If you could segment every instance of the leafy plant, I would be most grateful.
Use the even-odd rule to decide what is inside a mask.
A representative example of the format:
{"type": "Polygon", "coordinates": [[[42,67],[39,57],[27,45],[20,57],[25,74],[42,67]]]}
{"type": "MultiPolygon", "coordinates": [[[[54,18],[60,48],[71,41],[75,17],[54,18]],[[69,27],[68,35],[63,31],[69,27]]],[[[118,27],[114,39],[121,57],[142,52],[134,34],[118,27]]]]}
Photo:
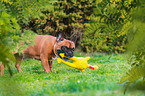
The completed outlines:
{"type": "Polygon", "coordinates": [[[40,9],[43,14],[40,18],[30,20],[29,25],[24,27],[30,29],[34,31],[38,34],[46,34],[55,35],[58,30],[59,30],[65,33],[67,39],[71,39],[74,35],[76,35],[78,40],[77,43],[77,44],[81,42],[78,42],[82,39],[82,35],[86,26],[88,23],[89,22],[88,17],[92,15],[93,13],[93,9],[96,7],[95,0],[59,0],[56,2],[54,2],[50,4],[50,9],[52,10],[48,10],[48,5],[40,9]]]}
{"type": "Polygon", "coordinates": [[[145,30],[144,28],[145,26],[145,19],[144,21],[145,16],[144,11],[145,13],[145,7],[144,3],[145,4],[144,0],[140,0],[140,2],[138,2],[138,7],[134,9],[131,15],[132,15],[133,20],[131,26],[130,24],[131,28],[128,33],[129,34],[129,38],[128,51],[130,57],[129,59],[129,63],[132,67],[126,74],[126,76],[122,77],[122,78],[119,83],[127,82],[126,83],[126,87],[124,92],[126,92],[126,91],[128,87],[131,83],[134,83],[140,80],[141,82],[145,82],[144,80],[145,80],[145,51],[145,32],[144,34],[145,30]]]}
{"type": "Polygon", "coordinates": [[[98,1],[98,0],[96,2],[96,6],[97,6],[94,11],[94,14],[88,19],[91,21],[86,30],[84,33],[83,38],[81,43],[82,49],[86,51],[87,52],[91,52],[95,51],[100,52],[125,52],[126,50],[127,34],[127,30],[129,30],[128,26],[130,25],[128,21],[130,21],[130,16],[129,14],[132,9],[136,6],[136,1],[132,0],[102,0],[98,1]]]}

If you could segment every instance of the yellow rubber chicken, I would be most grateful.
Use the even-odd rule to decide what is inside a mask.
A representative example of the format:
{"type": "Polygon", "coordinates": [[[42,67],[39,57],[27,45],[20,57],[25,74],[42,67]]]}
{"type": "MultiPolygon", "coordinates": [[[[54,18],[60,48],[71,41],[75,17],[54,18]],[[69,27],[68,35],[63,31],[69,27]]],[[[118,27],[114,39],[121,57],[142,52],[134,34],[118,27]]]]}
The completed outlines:
{"type": "Polygon", "coordinates": [[[82,71],[83,72],[85,72],[84,68],[85,70],[87,67],[91,69],[96,70],[98,69],[98,66],[94,65],[94,66],[89,65],[87,61],[91,58],[89,57],[84,57],[86,58],[80,57],[72,57],[70,58],[65,56],[64,53],[60,53],[60,56],[63,58],[63,57],[71,59],[73,62],[74,63],[67,62],[69,61],[64,61],[64,60],[60,58],[57,58],[58,63],[61,63],[62,62],[67,65],[71,67],[73,67],[82,71]]]}

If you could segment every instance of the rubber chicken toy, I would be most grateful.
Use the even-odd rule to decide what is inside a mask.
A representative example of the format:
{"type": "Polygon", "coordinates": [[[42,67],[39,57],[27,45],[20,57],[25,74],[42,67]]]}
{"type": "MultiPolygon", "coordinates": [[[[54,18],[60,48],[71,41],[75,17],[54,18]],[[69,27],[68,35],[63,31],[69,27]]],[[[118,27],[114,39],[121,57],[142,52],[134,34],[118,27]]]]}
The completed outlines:
{"type": "Polygon", "coordinates": [[[69,61],[64,61],[64,60],[60,58],[57,58],[58,63],[61,63],[62,62],[67,65],[71,67],[73,67],[82,71],[83,72],[85,72],[84,68],[85,70],[87,67],[91,69],[96,70],[98,69],[98,66],[94,65],[94,66],[89,65],[87,61],[91,58],[89,57],[84,57],[86,58],[80,57],[70,57],[70,58],[65,56],[64,53],[60,53],[60,56],[63,58],[63,57],[71,59],[73,62],[74,63],[67,62],[69,61]]]}

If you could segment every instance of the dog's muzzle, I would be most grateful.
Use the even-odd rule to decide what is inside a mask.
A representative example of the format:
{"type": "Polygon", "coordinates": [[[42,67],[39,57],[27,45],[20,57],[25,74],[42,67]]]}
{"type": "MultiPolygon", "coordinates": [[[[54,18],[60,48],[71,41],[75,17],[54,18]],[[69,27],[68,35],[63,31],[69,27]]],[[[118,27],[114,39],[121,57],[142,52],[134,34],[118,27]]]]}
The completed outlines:
{"type": "Polygon", "coordinates": [[[70,59],[67,59],[74,56],[74,52],[75,48],[69,48],[66,46],[61,46],[61,49],[58,49],[57,52],[59,57],[64,60],[67,61],[70,59]],[[62,58],[60,55],[60,53],[64,53],[65,56],[69,58],[64,58],[66,57],[62,58]]]}

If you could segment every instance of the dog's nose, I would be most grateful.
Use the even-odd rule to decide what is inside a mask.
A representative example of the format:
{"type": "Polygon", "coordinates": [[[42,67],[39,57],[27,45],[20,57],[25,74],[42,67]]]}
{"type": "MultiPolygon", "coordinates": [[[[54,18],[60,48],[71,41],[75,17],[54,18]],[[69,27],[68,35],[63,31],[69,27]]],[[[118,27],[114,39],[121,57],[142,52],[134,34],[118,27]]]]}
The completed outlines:
{"type": "Polygon", "coordinates": [[[70,57],[73,57],[73,52],[70,51],[69,54],[70,57]]]}
{"type": "Polygon", "coordinates": [[[73,52],[69,51],[64,54],[68,57],[73,57],[73,52]]]}

